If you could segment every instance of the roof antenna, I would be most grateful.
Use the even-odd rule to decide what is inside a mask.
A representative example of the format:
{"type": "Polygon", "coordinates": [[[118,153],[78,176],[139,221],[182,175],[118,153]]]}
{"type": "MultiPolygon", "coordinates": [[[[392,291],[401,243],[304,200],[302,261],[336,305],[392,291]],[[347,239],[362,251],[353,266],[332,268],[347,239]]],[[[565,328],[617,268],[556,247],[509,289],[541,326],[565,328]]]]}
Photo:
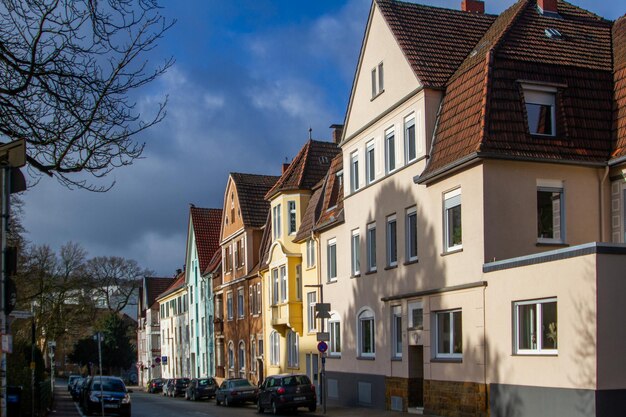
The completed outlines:
{"type": "Polygon", "coordinates": [[[309,134],[309,140],[312,140],[312,132],[313,130],[310,126],[308,130],[309,134]]]}

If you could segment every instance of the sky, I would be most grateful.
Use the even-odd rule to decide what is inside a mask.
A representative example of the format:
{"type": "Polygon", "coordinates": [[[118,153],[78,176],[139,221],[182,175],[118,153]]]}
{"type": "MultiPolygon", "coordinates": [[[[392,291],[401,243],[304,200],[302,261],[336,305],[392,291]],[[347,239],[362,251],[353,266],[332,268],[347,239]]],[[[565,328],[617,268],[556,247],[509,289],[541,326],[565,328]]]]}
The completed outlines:
{"type": "MultiPolygon", "coordinates": [[[[104,180],[116,183],[110,191],[103,193],[67,189],[53,179],[43,178],[23,194],[24,206],[23,223],[27,231],[26,238],[33,244],[48,244],[55,250],[68,241],[79,243],[92,256],[120,256],[135,260],[159,276],[171,276],[184,265],[189,211],[189,205],[221,208],[229,172],[240,172],[279,175],[282,162],[290,161],[308,139],[310,127],[314,139],[330,140],[330,124],[343,123],[371,0],[327,0],[305,1],[283,0],[160,0],[163,16],[177,21],[148,57],[155,64],[172,55],[177,63],[163,76],[136,93],[137,109],[148,118],[159,101],[168,96],[167,116],[162,122],[136,139],[147,144],[143,156],[131,166],[115,170],[104,180]]],[[[573,0],[570,2],[613,21],[626,12],[626,0],[573,0]]],[[[515,0],[485,0],[486,13],[498,14],[513,4],[515,0]]],[[[460,9],[461,0],[424,0],[412,2],[455,9],[460,9]]]]}

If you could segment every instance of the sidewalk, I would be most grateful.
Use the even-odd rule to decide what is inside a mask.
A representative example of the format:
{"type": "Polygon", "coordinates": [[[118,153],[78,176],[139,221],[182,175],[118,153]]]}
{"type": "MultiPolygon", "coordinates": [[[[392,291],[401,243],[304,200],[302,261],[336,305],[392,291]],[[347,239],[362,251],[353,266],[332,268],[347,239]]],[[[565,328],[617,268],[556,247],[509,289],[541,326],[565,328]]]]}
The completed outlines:
{"type": "Polygon", "coordinates": [[[67,417],[81,417],[81,415],[78,411],[75,404],[67,390],[67,385],[63,384],[55,383],[54,395],[55,397],[50,415],[50,416],[67,417]]]}

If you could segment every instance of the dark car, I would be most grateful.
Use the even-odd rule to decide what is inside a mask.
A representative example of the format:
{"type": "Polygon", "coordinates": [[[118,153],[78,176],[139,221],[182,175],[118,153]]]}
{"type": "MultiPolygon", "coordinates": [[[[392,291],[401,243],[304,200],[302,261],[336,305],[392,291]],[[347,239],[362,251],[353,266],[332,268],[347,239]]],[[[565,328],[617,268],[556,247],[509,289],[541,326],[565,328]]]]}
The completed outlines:
{"type": "Polygon", "coordinates": [[[74,375],[69,375],[68,380],[67,386],[68,392],[71,392],[72,387],[77,379],[81,378],[80,375],[76,375],[76,374],[74,375]]]}
{"type": "Polygon", "coordinates": [[[219,405],[223,402],[227,406],[237,403],[251,402],[255,403],[257,400],[258,392],[258,388],[252,385],[247,379],[239,378],[225,379],[216,391],[215,397],[216,399],[216,404],[219,405]]]}
{"type": "Polygon", "coordinates": [[[72,382],[71,386],[69,388],[70,394],[75,401],[79,400],[82,387],[85,378],[81,377],[77,378],[75,378],[72,382]]]}
{"type": "Polygon", "coordinates": [[[149,393],[157,393],[162,392],[163,388],[164,380],[160,378],[156,378],[152,379],[148,382],[147,389],[149,393]]]}
{"type": "Polygon", "coordinates": [[[209,399],[215,396],[215,394],[217,387],[216,381],[212,378],[193,378],[190,382],[186,390],[185,399],[189,399],[193,401],[199,400],[203,398],[209,399]]]}
{"type": "Polygon", "coordinates": [[[172,380],[168,383],[167,395],[172,397],[181,396],[185,394],[186,389],[189,384],[190,380],[189,378],[176,378],[172,380]]]}
{"type": "Polygon", "coordinates": [[[163,382],[162,390],[162,394],[163,396],[167,396],[168,394],[169,386],[173,381],[173,379],[164,379],[163,382]]]}
{"type": "Polygon", "coordinates": [[[85,415],[89,415],[95,413],[100,414],[102,409],[108,415],[112,414],[130,417],[131,413],[131,399],[129,393],[133,391],[127,389],[122,379],[117,377],[107,376],[94,376],[90,381],[83,394],[83,400],[82,407],[85,415]]]}
{"type": "Polygon", "coordinates": [[[307,407],[310,412],[316,411],[317,398],[315,389],[307,375],[301,374],[284,374],[267,377],[261,385],[259,391],[257,406],[257,412],[261,413],[266,409],[270,409],[274,415],[284,409],[295,410],[299,407],[307,407]]]}

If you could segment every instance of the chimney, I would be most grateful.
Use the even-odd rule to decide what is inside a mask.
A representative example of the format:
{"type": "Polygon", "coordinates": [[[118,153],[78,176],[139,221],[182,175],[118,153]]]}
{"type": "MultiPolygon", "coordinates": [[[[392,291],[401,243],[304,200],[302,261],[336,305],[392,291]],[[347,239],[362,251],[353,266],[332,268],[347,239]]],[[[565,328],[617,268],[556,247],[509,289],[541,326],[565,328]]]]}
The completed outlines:
{"type": "Polygon", "coordinates": [[[485,1],[479,0],[462,0],[461,5],[461,10],[467,12],[484,14],[485,7],[484,2],[485,1]]]}
{"type": "Polygon", "coordinates": [[[284,174],[289,167],[290,165],[290,163],[283,163],[282,165],[282,169],[281,174],[284,174]]]}
{"type": "Polygon", "coordinates": [[[338,144],[341,142],[343,131],[344,126],[341,124],[334,124],[329,127],[333,129],[332,136],[333,143],[338,144]]]}
{"type": "Polygon", "coordinates": [[[550,14],[554,15],[558,15],[557,0],[537,0],[537,5],[541,13],[550,15],[550,14]]]}

